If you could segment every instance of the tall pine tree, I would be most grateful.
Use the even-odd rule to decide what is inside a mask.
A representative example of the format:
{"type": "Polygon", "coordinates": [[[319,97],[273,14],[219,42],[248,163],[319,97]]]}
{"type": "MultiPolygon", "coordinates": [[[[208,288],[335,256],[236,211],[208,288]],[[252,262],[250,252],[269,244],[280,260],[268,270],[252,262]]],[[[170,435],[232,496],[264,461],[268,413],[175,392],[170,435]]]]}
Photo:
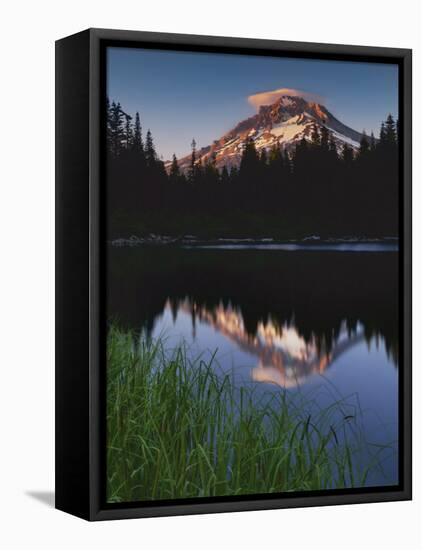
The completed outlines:
{"type": "Polygon", "coordinates": [[[133,141],[132,146],[134,151],[143,155],[144,151],[144,149],[142,137],[142,128],[141,126],[139,112],[136,112],[135,119],[133,138],[133,141]]]}

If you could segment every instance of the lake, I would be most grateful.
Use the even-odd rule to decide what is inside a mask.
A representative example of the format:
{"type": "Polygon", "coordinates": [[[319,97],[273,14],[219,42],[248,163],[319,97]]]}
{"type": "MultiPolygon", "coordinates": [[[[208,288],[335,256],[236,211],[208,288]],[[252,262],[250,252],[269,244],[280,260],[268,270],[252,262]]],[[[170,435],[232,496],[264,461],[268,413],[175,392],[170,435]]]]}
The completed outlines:
{"type": "Polygon", "coordinates": [[[208,359],[215,355],[214,364],[217,372],[232,375],[237,387],[253,386],[257,400],[270,399],[274,392],[288,392],[292,398],[306,396],[319,409],[341,400],[345,416],[358,417],[366,443],[360,460],[369,463],[383,445],[389,445],[380,455],[380,464],[368,475],[367,486],[398,484],[397,442],[398,438],[398,254],[394,246],[354,247],[347,245],[322,247],[224,246],[214,247],[184,247],[170,246],[108,247],[107,314],[123,326],[145,332],[153,338],[163,337],[169,350],[184,342],[191,357],[208,359]]]}

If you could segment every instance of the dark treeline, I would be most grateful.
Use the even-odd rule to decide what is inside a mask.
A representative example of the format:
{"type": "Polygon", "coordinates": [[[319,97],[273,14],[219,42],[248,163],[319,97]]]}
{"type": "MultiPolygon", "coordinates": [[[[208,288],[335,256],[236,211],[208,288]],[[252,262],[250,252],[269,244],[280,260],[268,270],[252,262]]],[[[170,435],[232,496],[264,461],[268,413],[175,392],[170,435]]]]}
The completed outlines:
{"type": "Polygon", "coordinates": [[[345,143],[339,150],[332,134],[327,128],[315,126],[310,141],[303,139],[290,151],[274,148],[258,153],[252,140],[246,142],[239,167],[217,169],[215,156],[204,163],[199,162],[194,140],[189,168],[182,173],[175,155],[167,171],[156,150],[150,129],[143,137],[139,113],[134,118],[124,112],[119,103],[107,104],[107,172],[110,237],[146,234],[150,232],[174,235],[193,234],[204,237],[240,236],[266,236],[282,238],[295,238],[316,233],[323,237],[352,235],[372,237],[379,236],[396,236],[398,232],[398,124],[390,114],[381,126],[379,139],[363,134],[358,152],[345,143]]]}

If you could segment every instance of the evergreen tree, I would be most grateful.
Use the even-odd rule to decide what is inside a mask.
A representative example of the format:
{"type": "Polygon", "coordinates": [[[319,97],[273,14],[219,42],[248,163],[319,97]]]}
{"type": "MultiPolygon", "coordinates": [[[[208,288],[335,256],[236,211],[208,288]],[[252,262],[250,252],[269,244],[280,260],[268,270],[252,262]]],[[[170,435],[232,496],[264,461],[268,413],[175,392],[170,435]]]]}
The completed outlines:
{"type": "Polygon", "coordinates": [[[385,123],[383,122],[381,123],[380,134],[380,139],[379,137],[380,142],[380,146],[381,146],[385,145],[386,141],[386,132],[385,123]]]}
{"type": "Polygon", "coordinates": [[[215,192],[216,192],[219,181],[219,176],[218,171],[216,167],[216,158],[214,153],[210,157],[203,167],[203,182],[207,188],[208,196],[215,196],[215,192]]]}
{"type": "Polygon", "coordinates": [[[370,147],[367,136],[365,130],[363,130],[362,135],[360,142],[359,155],[360,158],[366,157],[370,149],[370,147]]]}
{"type": "Polygon", "coordinates": [[[109,124],[110,140],[110,149],[113,156],[118,157],[122,149],[122,142],[124,138],[124,114],[121,108],[120,102],[116,104],[113,100],[110,109],[110,120],[109,124]]]}
{"type": "Polygon", "coordinates": [[[323,126],[321,129],[320,142],[321,149],[323,152],[324,155],[329,149],[330,133],[327,127],[323,126]]]}
{"type": "Polygon", "coordinates": [[[150,168],[154,166],[156,162],[157,158],[157,157],[153,141],[153,138],[150,130],[149,128],[146,135],[145,148],[145,157],[147,165],[150,168]]]}
{"type": "Polygon", "coordinates": [[[293,157],[293,171],[296,177],[300,177],[301,173],[302,175],[306,169],[307,158],[309,150],[308,143],[305,137],[303,136],[300,141],[297,145],[293,157]]]}
{"type": "Polygon", "coordinates": [[[319,146],[321,142],[321,140],[320,133],[319,133],[317,125],[314,125],[312,129],[311,136],[311,141],[312,145],[317,146],[319,146]]]}
{"type": "Polygon", "coordinates": [[[234,183],[237,181],[239,175],[239,171],[237,167],[238,166],[232,166],[230,170],[230,175],[229,173],[230,180],[233,184],[234,183]]]}
{"type": "Polygon", "coordinates": [[[344,143],[341,155],[341,158],[344,163],[344,164],[349,166],[352,164],[353,160],[353,149],[346,143],[344,143]]]}
{"type": "Polygon", "coordinates": [[[172,183],[176,183],[179,180],[180,176],[180,171],[176,155],[174,154],[173,153],[172,161],[169,174],[170,180],[172,183]]]}
{"type": "Polygon", "coordinates": [[[125,127],[124,136],[125,146],[127,150],[131,148],[132,147],[133,139],[132,121],[132,117],[126,113],[124,114],[125,118],[125,127]]]}
{"type": "Polygon", "coordinates": [[[134,131],[133,136],[133,149],[136,153],[140,153],[143,154],[144,152],[144,148],[142,138],[142,128],[141,128],[139,112],[136,112],[135,119],[134,131]]]}
{"type": "Polygon", "coordinates": [[[110,101],[108,95],[106,98],[106,137],[108,150],[111,150],[112,139],[111,138],[112,135],[111,130],[111,117],[112,115],[110,101]]]}
{"type": "Polygon", "coordinates": [[[191,159],[189,173],[189,178],[188,178],[191,183],[194,183],[195,176],[196,176],[198,172],[196,164],[196,142],[194,138],[193,137],[191,144],[191,159]]]}
{"type": "Polygon", "coordinates": [[[239,170],[240,175],[246,176],[251,173],[251,171],[255,173],[259,165],[259,158],[256,150],[254,141],[250,138],[248,138],[242,153],[239,170]]]}
{"type": "Polygon", "coordinates": [[[386,120],[385,125],[385,138],[386,142],[390,145],[395,145],[397,140],[396,131],[396,126],[393,118],[391,114],[389,114],[386,120]]]}
{"type": "Polygon", "coordinates": [[[332,134],[330,134],[328,146],[329,154],[330,152],[330,157],[332,161],[338,160],[338,155],[337,146],[332,134]]]}

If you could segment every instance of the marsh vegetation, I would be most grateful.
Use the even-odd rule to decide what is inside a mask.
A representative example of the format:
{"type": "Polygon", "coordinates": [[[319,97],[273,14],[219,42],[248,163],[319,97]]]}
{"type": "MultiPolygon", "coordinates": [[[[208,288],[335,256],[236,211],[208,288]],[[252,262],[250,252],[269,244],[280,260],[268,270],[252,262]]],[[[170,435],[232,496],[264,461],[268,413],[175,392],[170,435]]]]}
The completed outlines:
{"type": "Polygon", "coordinates": [[[303,396],[292,397],[281,388],[270,396],[255,398],[253,386],[237,388],[230,375],[219,372],[215,353],[206,361],[199,357],[191,359],[184,344],[170,350],[166,349],[165,340],[152,340],[145,335],[121,329],[115,324],[109,328],[107,348],[107,500],[113,502],[272,493],[364,486],[369,470],[376,465],[377,456],[362,466],[357,458],[364,443],[358,414],[348,414],[348,404],[339,400],[324,408],[316,408],[303,396]]]}

